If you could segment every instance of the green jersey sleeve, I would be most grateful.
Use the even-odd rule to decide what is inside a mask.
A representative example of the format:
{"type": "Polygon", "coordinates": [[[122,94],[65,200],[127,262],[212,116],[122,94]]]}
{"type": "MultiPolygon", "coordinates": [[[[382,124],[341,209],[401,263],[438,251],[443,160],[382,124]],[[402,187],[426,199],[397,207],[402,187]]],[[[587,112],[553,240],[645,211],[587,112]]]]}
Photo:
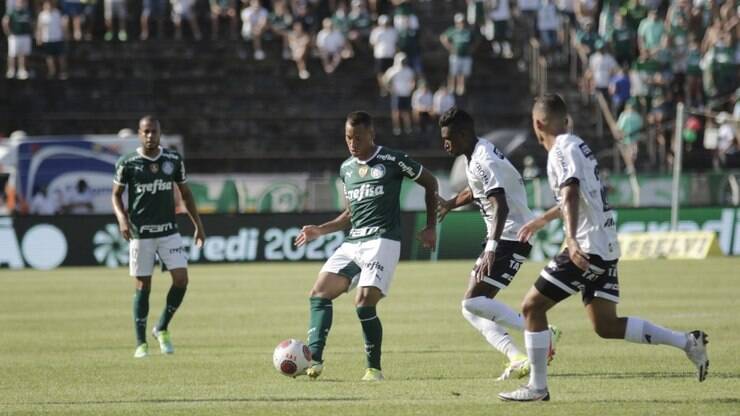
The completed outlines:
{"type": "Polygon", "coordinates": [[[422,165],[418,162],[411,158],[406,154],[400,151],[396,159],[396,163],[397,163],[402,175],[410,179],[415,180],[419,178],[423,169],[422,165]]]}

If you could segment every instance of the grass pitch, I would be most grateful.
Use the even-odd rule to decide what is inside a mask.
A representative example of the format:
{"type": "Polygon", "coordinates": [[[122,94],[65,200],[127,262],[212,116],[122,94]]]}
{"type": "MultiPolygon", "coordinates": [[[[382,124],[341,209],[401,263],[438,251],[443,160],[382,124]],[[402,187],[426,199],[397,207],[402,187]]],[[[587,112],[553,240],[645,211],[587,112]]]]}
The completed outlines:
{"type": "MultiPolygon", "coordinates": [[[[380,303],[379,314],[384,326],[384,383],[360,383],[365,362],[361,331],[349,296],[335,300],[335,319],[326,352],[326,368],[319,381],[281,377],[272,367],[271,352],[280,340],[290,337],[305,339],[308,304],[306,295],[320,267],[319,263],[192,266],[189,291],[170,328],[177,353],[173,356],[160,356],[156,342],[150,338],[150,358],[133,360],[134,340],[131,306],[133,284],[125,269],[84,268],[39,272],[0,272],[0,414],[58,414],[81,415],[123,414],[356,415],[448,415],[614,415],[689,414],[722,415],[740,414],[740,333],[737,322],[739,314],[740,259],[723,258],[700,261],[623,262],[620,266],[621,315],[636,315],[679,330],[703,329],[709,333],[710,375],[705,383],[697,383],[692,366],[682,352],[666,346],[653,347],[599,339],[591,329],[577,295],[560,304],[549,317],[565,331],[550,373],[551,403],[500,403],[495,393],[516,388],[520,381],[495,382],[503,367],[504,357],[490,348],[460,315],[460,301],[472,261],[400,264],[389,298],[380,303]]],[[[527,262],[511,286],[498,298],[516,307],[543,265],[527,262]]],[[[168,276],[156,275],[151,298],[150,327],[159,316],[169,284],[168,276]]],[[[520,346],[523,338],[517,333],[515,338],[520,346]]]]}

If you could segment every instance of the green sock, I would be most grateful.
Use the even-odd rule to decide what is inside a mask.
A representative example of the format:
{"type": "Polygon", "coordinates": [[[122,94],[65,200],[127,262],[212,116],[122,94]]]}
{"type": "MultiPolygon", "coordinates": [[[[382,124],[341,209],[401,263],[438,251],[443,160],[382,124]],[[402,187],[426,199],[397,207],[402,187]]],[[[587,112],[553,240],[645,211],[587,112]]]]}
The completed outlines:
{"type": "Polygon", "coordinates": [[[333,309],[332,300],[318,297],[310,297],[310,318],[308,336],[308,345],[312,354],[312,359],[319,362],[323,362],[323,352],[332,323],[333,315],[333,309]]]}
{"type": "Polygon", "coordinates": [[[167,295],[166,305],[163,311],[158,324],[157,329],[161,331],[166,331],[170,322],[176,311],[183,301],[187,287],[183,287],[171,286],[171,287],[167,295]]]}
{"type": "Polygon", "coordinates": [[[138,345],[146,342],[146,328],[149,309],[149,298],[150,290],[136,289],[133,301],[133,313],[137,343],[138,345]]]}
{"type": "Polygon", "coordinates": [[[360,320],[362,326],[365,342],[365,346],[367,357],[367,367],[381,370],[381,355],[382,333],[382,325],[380,320],[377,315],[375,306],[362,306],[356,308],[357,315],[360,320]]]}

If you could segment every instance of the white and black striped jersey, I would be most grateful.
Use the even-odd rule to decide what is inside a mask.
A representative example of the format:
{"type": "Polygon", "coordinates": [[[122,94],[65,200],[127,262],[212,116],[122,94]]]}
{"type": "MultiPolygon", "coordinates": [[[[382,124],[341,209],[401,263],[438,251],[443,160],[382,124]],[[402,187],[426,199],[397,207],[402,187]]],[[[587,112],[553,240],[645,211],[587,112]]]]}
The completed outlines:
{"type": "Polygon", "coordinates": [[[508,216],[500,239],[517,241],[517,234],[520,228],[534,217],[527,205],[527,198],[522,177],[516,169],[498,148],[488,141],[479,138],[476,144],[471,157],[467,162],[466,174],[475,202],[479,207],[487,227],[488,235],[492,234],[495,216],[495,210],[488,197],[497,193],[504,193],[509,210],[508,216]]]}
{"type": "Polygon", "coordinates": [[[619,257],[620,252],[614,215],[607,201],[605,189],[599,177],[599,169],[595,156],[591,150],[581,138],[572,134],[563,134],[556,137],[555,143],[548,153],[548,161],[547,170],[549,183],[558,204],[562,204],[560,193],[561,188],[572,183],[578,183],[580,195],[579,202],[579,214],[576,238],[580,246],[585,252],[598,255],[605,260],[614,260],[619,257]]]}

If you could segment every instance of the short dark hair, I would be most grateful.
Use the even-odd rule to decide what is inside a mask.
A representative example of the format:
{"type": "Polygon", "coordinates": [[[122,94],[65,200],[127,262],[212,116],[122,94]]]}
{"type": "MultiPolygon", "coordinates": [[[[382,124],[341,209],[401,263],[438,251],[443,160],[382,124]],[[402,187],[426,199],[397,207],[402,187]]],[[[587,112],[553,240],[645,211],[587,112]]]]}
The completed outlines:
{"type": "Polygon", "coordinates": [[[566,118],[568,114],[567,106],[563,98],[559,94],[553,93],[548,93],[535,98],[534,108],[544,112],[545,116],[549,118],[566,118]]]}
{"type": "Polygon", "coordinates": [[[152,115],[146,115],[142,117],[141,117],[139,121],[139,123],[145,122],[155,123],[159,125],[160,124],[158,119],[152,115]]]}
{"type": "Polygon", "coordinates": [[[446,111],[440,118],[438,123],[440,128],[442,127],[446,127],[462,131],[467,131],[473,134],[475,130],[473,117],[465,111],[455,106],[454,106],[446,111]]]}
{"type": "Polygon", "coordinates": [[[364,111],[355,111],[348,114],[346,120],[347,123],[354,127],[360,125],[369,128],[373,127],[373,120],[370,114],[364,111]]]}

